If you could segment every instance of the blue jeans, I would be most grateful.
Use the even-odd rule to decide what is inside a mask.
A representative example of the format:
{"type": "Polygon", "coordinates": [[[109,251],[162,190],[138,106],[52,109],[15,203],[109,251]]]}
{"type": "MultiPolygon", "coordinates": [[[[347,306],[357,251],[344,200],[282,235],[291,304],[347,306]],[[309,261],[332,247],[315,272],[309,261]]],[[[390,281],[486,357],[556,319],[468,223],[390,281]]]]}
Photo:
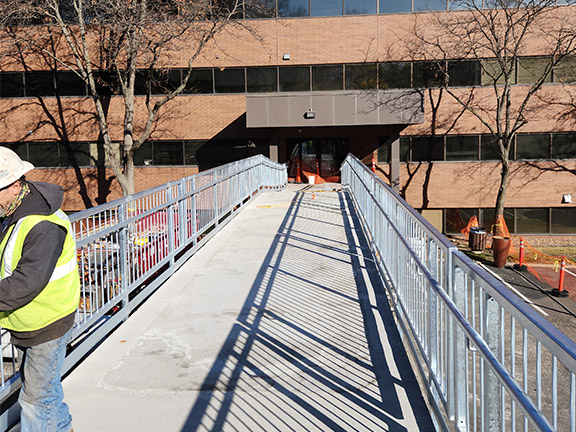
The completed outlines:
{"type": "Polygon", "coordinates": [[[66,350],[66,346],[71,334],[71,329],[63,336],[57,339],[28,348],[20,348],[22,356],[20,371],[22,382],[22,386],[19,396],[19,402],[21,406],[21,432],[69,432],[72,428],[71,423],[72,419],[67,405],[63,401],[63,388],[61,382],[61,372],[66,350]]]}

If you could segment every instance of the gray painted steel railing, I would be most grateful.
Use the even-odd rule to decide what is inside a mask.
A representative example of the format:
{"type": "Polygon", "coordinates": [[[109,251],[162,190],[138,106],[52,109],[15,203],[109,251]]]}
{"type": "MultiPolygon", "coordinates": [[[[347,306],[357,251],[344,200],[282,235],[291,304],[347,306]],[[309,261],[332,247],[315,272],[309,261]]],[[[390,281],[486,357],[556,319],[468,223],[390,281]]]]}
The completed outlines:
{"type": "MultiPolygon", "coordinates": [[[[284,164],[275,163],[262,156],[256,156],[219,167],[81,212],[70,216],[77,240],[79,269],[81,278],[81,298],[71,343],[71,351],[66,358],[64,372],[70,370],[118,325],[127,318],[133,310],[238,212],[244,203],[265,189],[283,189],[287,182],[287,170],[284,164]]],[[[0,417],[0,430],[5,431],[18,420],[19,405],[6,400],[20,385],[15,353],[6,331],[2,329],[2,370],[0,392],[3,408],[0,417]]]]}
{"type": "Polygon", "coordinates": [[[412,354],[413,364],[427,390],[427,398],[439,430],[470,431],[576,431],[576,344],[548,322],[489,273],[460,252],[441,234],[356,158],[349,155],[342,166],[342,184],[351,192],[367,233],[395,308],[401,333],[412,354]]]}

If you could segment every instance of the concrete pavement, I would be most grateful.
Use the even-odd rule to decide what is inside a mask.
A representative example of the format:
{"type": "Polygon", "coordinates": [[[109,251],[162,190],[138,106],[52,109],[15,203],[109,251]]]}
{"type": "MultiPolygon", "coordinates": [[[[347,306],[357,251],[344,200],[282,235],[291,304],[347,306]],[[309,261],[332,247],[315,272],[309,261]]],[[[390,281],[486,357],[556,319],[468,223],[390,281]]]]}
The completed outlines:
{"type": "Polygon", "coordinates": [[[141,307],[64,380],[65,398],[70,405],[76,432],[123,431],[430,431],[434,429],[393,321],[388,304],[350,201],[334,184],[309,187],[290,185],[285,191],[262,193],[200,250],[141,307]]]}

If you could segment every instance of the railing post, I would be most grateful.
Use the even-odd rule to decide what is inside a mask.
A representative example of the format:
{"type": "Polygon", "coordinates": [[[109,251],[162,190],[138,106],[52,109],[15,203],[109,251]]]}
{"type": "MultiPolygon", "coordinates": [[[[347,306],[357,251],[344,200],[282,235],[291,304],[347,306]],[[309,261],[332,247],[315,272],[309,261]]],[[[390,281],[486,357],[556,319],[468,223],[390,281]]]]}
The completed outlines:
{"type": "MultiPolygon", "coordinates": [[[[429,287],[428,292],[428,356],[430,363],[429,375],[438,376],[438,354],[439,356],[438,325],[438,298],[429,287]]],[[[427,246],[427,265],[431,273],[437,281],[438,279],[438,262],[436,249],[432,240],[428,237],[427,246]]],[[[433,382],[430,378],[428,382],[433,382]]]]}
{"type": "Polygon", "coordinates": [[[185,178],[182,178],[178,185],[178,220],[179,246],[180,248],[184,247],[186,240],[185,234],[186,220],[186,213],[184,197],[185,193],[185,178]]]}
{"type": "Polygon", "coordinates": [[[214,190],[214,194],[213,198],[214,202],[215,222],[215,224],[216,228],[219,224],[219,218],[218,199],[218,181],[216,181],[213,186],[214,190]]]}
{"type": "MultiPolygon", "coordinates": [[[[119,231],[119,238],[118,238],[120,262],[119,264],[120,268],[120,286],[122,292],[127,293],[132,282],[129,278],[128,263],[131,262],[129,255],[130,254],[129,239],[129,226],[127,225],[122,226],[127,219],[126,214],[127,211],[126,200],[118,206],[118,222],[122,227],[119,231]]],[[[128,296],[125,296],[122,301],[122,306],[119,313],[123,314],[123,322],[127,319],[129,314],[128,307],[128,296]]]]}
{"type": "MultiPolygon", "coordinates": [[[[487,363],[488,362],[484,362],[484,368],[483,372],[484,382],[483,388],[484,416],[483,420],[484,426],[484,430],[499,430],[501,419],[501,411],[498,380],[494,373],[487,363]]],[[[500,349],[500,321],[499,306],[496,300],[487,294],[483,294],[484,310],[484,338],[490,349],[495,356],[499,357],[500,349]]]]}
{"type": "MultiPolygon", "coordinates": [[[[450,324],[453,330],[453,348],[450,368],[453,372],[453,405],[454,423],[457,429],[461,431],[467,431],[468,418],[467,411],[467,341],[463,330],[456,324],[454,319],[450,317],[450,324]]],[[[466,289],[466,275],[462,269],[456,267],[454,270],[454,288],[452,297],[457,307],[462,314],[465,315],[467,294],[466,289]]]]}
{"type": "Polygon", "coordinates": [[[197,234],[199,226],[200,220],[198,213],[197,215],[196,200],[197,192],[195,191],[196,187],[195,186],[196,180],[195,176],[190,179],[190,189],[192,193],[191,198],[191,204],[190,215],[192,227],[191,231],[192,243],[195,246],[197,242],[197,234]]]}
{"type": "Polygon", "coordinates": [[[167,189],[166,197],[169,204],[167,209],[167,213],[166,215],[167,219],[168,247],[168,253],[170,257],[170,267],[174,266],[175,236],[174,213],[174,204],[171,203],[173,196],[172,191],[172,187],[170,184],[167,189]]]}

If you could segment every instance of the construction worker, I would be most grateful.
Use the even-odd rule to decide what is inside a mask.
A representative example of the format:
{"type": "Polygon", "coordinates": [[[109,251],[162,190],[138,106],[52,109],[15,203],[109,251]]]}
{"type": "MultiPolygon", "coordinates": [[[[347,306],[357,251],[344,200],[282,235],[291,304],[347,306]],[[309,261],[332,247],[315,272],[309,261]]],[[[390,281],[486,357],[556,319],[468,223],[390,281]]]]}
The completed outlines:
{"type": "Polygon", "coordinates": [[[80,283],[76,255],[76,246],[69,219],[60,208],[63,198],[63,189],[55,184],[28,182],[23,175],[35,167],[30,163],[21,160],[16,153],[5,147],[0,147],[0,326],[10,331],[12,343],[18,348],[20,359],[20,372],[22,383],[19,398],[21,409],[21,432],[68,432],[72,430],[69,408],[64,402],[61,381],[61,371],[79,299],[80,283]]]}

